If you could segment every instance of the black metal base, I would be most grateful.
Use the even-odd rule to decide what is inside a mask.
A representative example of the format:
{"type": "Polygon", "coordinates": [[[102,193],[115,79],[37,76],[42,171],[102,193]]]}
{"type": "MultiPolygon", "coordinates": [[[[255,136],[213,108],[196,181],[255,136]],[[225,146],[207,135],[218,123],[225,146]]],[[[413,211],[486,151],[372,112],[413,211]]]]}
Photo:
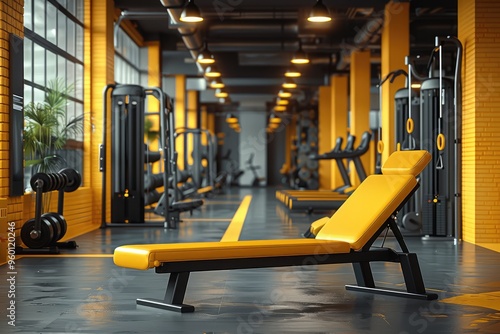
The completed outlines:
{"type": "Polygon", "coordinates": [[[60,249],[76,249],[78,246],[75,241],[68,241],[66,242],[56,242],[56,243],[43,248],[25,248],[20,246],[16,247],[15,252],[16,250],[16,255],[35,255],[40,254],[38,255],[49,254],[60,254],[60,249]]]}
{"type": "Polygon", "coordinates": [[[143,299],[141,298],[136,300],[136,304],[140,305],[157,308],[173,311],[183,313],[191,313],[195,310],[194,306],[185,304],[170,304],[164,301],[165,300],[155,299],[143,299]]]}
{"type": "Polygon", "coordinates": [[[42,248],[38,249],[25,248],[21,247],[16,247],[15,251],[17,256],[18,255],[33,255],[54,254],[60,254],[60,251],[58,247],[53,246],[53,247],[42,248]]]}
{"type": "Polygon", "coordinates": [[[346,290],[365,292],[401,297],[418,299],[427,300],[436,300],[438,297],[438,295],[434,293],[422,293],[424,294],[407,292],[407,291],[387,289],[372,287],[367,287],[355,285],[345,285],[346,290]]]}

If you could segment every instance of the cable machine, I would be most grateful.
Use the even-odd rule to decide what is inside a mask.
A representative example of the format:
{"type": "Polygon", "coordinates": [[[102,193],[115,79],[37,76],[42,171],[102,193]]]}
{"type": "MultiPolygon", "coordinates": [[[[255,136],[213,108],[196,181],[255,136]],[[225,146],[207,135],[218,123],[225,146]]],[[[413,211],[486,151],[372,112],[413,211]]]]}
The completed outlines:
{"type": "Polygon", "coordinates": [[[462,45],[456,37],[436,37],[435,44],[428,66],[429,78],[422,82],[421,93],[421,147],[432,153],[432,161],[422,173],[423,217],[423,233],[428,237],[461,238],[460,226],[461,222],[461,102],[461,69],[462,45]],[[448,43],[453,44],[456,48],[455,68],[453,77],[445,77],[443,67],[443,46],[448,43]],[[433,76],[436,58],[438,62],[438,77],[433,76]]]}
{"type": "Polygon", "coordinates": [[[157,114],[159,118],[159,159],[163,173],[156,186],[164,188],[167,194],[172,176],[172,165],[174,153],[173,134],[173,127],[169,125],[169,119],[173,117],[173,107],[169,97],[159,88],[147,88],[137,85],[118,85],[112,84],[106,86],[103,93],[103,142],[100,146],[100,170],[102,174],[103,189],[102,196],[102,218],[101,227],[114,226],[143,226],[147,224],[157,226],[162,223],[165,228],[175,228],[178,221],[180,212],[189,211],[201,205],[185,204],[181,205],[174,202],[172,196],[161,196],[157,205],[168,209],[160,211],[165,220],[161,222],[145,222],[145,193],[144,170],[147,154],[144,142],[144,120],[146,115],[157,114]],[[160,111],[156,113],[145,113],[144,107],[147,96],[157,99],[160,104],[160,111]],[[108,195],[106,191],[109,177],[111,181],[110,203],[111,219],[110,225],[106,221],[108,195]],[[108,96],[111,95],[111,119],[109,125],[107,120],[108,96]],[[108,146],[108,129],[112,129],[110,136],[111,141],[108,146]],[[107,160],[108,153],[111,158],[109,164],[107,160]]]}

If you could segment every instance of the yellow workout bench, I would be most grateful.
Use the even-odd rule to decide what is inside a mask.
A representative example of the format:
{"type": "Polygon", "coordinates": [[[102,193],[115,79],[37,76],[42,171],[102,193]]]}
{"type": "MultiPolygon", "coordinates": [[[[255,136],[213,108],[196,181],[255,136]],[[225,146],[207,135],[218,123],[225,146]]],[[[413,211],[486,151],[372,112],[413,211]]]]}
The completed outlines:
{"type": "Polygon", "coordinates": [[[427,151],[399,151],[392,154],[383,167],[383,175],[370,175],[331,217],[320,219],[324,224],[318,231],[315,239],[292,239],[219,242],[202,242],[171,244],[126,245],[116,248],[114,254],[114,263],[118,266],[140,270],[155,269],[156,273],[170,273],[167,287],[164,299],[137,299],[137,304],[181,312],[194,312],[194,306],[183,304],[190,272],[290,266],[299,266],[316,264],[352,263],[357,285],[345,285],[348,290],[362,291],[430,300],[438,298],[436,294],[426,292],[416,253],[410,253],[394,219],[397,212],[418,187],[417,176],[429,162],[431,158],[427,151]],[[376,287],[369,263],[377,261],[400,263],[407,291],[376,287]],[[391,228],[400,246],[400,252],[390,248],[371,247],[375,240],[387,228],[391,228]]]}

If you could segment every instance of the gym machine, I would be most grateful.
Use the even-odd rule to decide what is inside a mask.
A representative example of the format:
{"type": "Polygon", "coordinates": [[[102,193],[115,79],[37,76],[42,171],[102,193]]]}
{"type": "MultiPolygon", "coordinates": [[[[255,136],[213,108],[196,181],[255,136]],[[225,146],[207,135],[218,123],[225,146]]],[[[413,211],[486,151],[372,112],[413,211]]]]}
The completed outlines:
{"type": "Polygon", "coordinates": [[[65,168],[56,173],[36,173],[30,180],[31,187],[35,190],[36,195],[35,204],[35,218],[29,220],[24,223],[22,227],[20,236],[22,241],[28,248],[16,247],[16,254],[60,254],[60,248],[71,249],[75,249],[78,247],[75,241],[60,242],[67,232],[67,222],[63,215],[64,199],[64,193],[76,191],[79,187],[81,183],[81,176],[76,170],[69,168],[65,168]],[[52,191],[58,191],[58,208],[57,212],[52,212],[42,213],[43,193],[47,193],[52,191]]]}
{"type": "MultiPolygon", "coordinates": [[[[180,212],[191,211],[203,203],[175,203],[175,196],[167,196],[169,185],[176,185],[175,180],[172,176],[172,167],[175,147],[173,141],[173,127],[169,126],[169,118],[173,118],[173,107],[169,97],[159,88],[147,88],[137,85],[120,85],[110,84],[105,87],[103,93],[103,142],[100,146],[100,170],[102,174],[102,217],[101,228],[112,226],[158,226],[158,222],[146,222],[144,217],[146,204],[152,204],[145,201],[144,165],[149,160],[154,158],[147,153],[144,143],[144,121],[146,114],[144,110],[145,103],[147,96],[159,100],[160,109],[158,113],[160,134],[159,143],[159,150],[160,158],[156,155],[155,159],[161,160],[163,173],[154,186],[163,186],[165,191],[159,200],[157,207],[161,206],[162,210],[155,210],[155,213],[161,213],[164,218],[163,224],[164,228],[176,228],[180,212]],[[106,191],[108,183],[108,172],[111,183],[111,223],[106,223],[106,206],[109,199],[106,191]],[[111,111],[108,113],[108,95],[111,95],[111,111]],[[108,129],[111,129],[110,138],[112,142],[108,146],[108,129]],[[107,163],[107,155],[111,156],[111,162],[107,163]],[[108,125],[108,114],[111,114],[111,121],[108,125]]],[[[146,113],[151,115],[156,113],[146,113]]]]}
{"type": "Polygon", "coordinates": [[[184,166],[185,166],[184,173],[188,171],[193,183],[191,188],[194,188],[193,195],[196,194],[200,195],[212,192],[215,188],[215,180],[217,175],[216,162],[216,144],[215,137],[209,130],[205,129],[181,127],[182,128],[176,128],[174,138],[176,139],[183,137],[185,144],[190,135],[193,143],[193,147],[192,154],[193,162],[190,166],[188,159],[188,152],[185,151],[183,158],[184,166]],[[202,145],[202,136],[205,136],[207,145],[202,145]],[[203,160],[206,161],[206,166],[203,165],[203,160]]]}
{"type": "Polygon", "coordinates": [[[427,239],[436,237],[440,240],[460,238],[461,206],[461,117],[462,113],[461,74],[462,44],[456,37],[435,37],[435,47],[429,60],[428,68],[429,78],[423,81],[421,87],[421,129],[420,133],[422,149],[428,150],[432,155],[432,162],[424,170],[421,176],[422,180],[423,208],[423,232],[427,239]],[[454,45],[455,67],[453,77],[445,77],[443,66],[443,49],[446,44],[454,45]],[[434,68],[437,60],[438,77],[434,76],[434,68]]]}

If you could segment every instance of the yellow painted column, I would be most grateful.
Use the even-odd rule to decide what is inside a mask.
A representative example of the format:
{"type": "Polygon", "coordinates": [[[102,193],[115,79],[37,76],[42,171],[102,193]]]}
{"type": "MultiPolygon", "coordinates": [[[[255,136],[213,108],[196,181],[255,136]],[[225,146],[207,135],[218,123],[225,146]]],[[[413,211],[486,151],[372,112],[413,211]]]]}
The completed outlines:
{"type": "Polygon", "coordinates": [[[208,113],[207,129],[213,133],[215,133],[215,114],[213,113],[208,113]]]}
{"type": "MultiPolygon", "coordinates": [[[[161,58],[160,41],[150,41],[145,44],[148,52],[148,72],[147,76],[148,80],[148,87],[161,87],[161,58]]],[[[160,111],[160,101],[155,98],[148,96],[147,101],[147,105],[146,112],[155,112],[160,111]]],[[[159,115],[155,115],[153,116],[149,116],[145,119],[152,122],[151,131],[159,131],[159,115]]],[[[158,151],[159,142],[157,137],[157,139],[149,142],[149,149],[152,151],[158,151]]],[[[159,164],[155,164],[154,169],[155,172],[159,172],[160,168],[159,164]]]]}
{"type": "MultiPolygon", "coordinates": [[[[347,118],[348,110],[348,77],[345,75],[335,75],[330,77],[331,97],[331,121],[330,125],[331,131],[331,148],[333,148],[338,137],[343,137],[343,148],[345,145],[348,133],[348,122],[347,118]]],[[[331,180],[331,189],[334,189],[344,184],[335,162],[333,163],[331,180]]]]}
{"type": "MultiPolygon", "coordinates": [[[[186,127],[186,75],[175,75],[175,88],[174,109],[175,127],[177,128],[186,127]]],[[[182,170],[184,169],[184,137],[182,136],[177,138],[175,148],[178,155],[177,163],[177,167],[182,170]]]]}
{"type": "MultiPolygon", "coordinates": [[[[330,86],[319,86],[318,125],[318,151],[320,154],[328,152],[332,149],[331,130],[331,120],[332,116],[331,109],[331,90],[330,86]]],[[[319,189],[331,189],[332,166],[335,162],[332,160],[319,160],[319,166],[318,170],[319,176],[319,189]]]]}
{"type": "Polygon", "coordinates": [[[498,111],[500,104],[500,77],[498,41],[500,37],[500,30],[498,24],[500,20],[500,3],[495,0],[458,0],[458,36],[464,47],[464,54],[462,76],[463,92],[462,127],[462,240],[486,246],[496,244],[497,249],[500,242],[500,225],[498,221],[498,206],[500,202],[500,181],[500,174],[498,157],[500,153],[500,139],[498,135],[500,128],[500,115],[498,111]]]}
{"type": "MultiPolygon", "coordinates": [[[[190,89],[187,93],[187,118],[186,123],[188,128],[198,128],[197,120],[198,108],[198,92],[190,89]]],[[[193,158],[192,154],[194,143],[194,138],[192,134],[191,134],[186,137],[187,143],[188,164],[193,165],[193,158]]],[[[205,135],[202,135],[203,138],[206,138],[205,135]]]]}
{"type": "Polygon", "coordinates": [[[201,111],[200,122],[201,120],[200,128],[205,129],[209,128],[208,127],[208,114],[207,107],[206,105],[202,105],[201,107],[201,111]]]}
{"type": "MultiPolygon", "coordinates": [[[[370,51],[355,51],[351,54],[350,77],[350,129],[352,134],[356,136],[356,141],[355,148],[359,145],[363,133],[370,130],[369,123],[370,101],[370,81],[371,77],[370,58],[370,51]]],[[[371,173],[372,169],[370,155],[370,150],[360,158],[367,175],[371,173]]],[[[359,175],[356,173],[351,173],[351,182],[354,187],[360,183],[359,175]]],[[[356,170],[353,163],[350,170],[356,170]]]]}
{"type": "MultiPolygon", "coordinates": [[[[200,122],[199,127],[202,129],[208,129],[208,113],[206,105],[202,105],[199,109],[200,109],[200,122]]],[[[207,145],[207,140],[206,136],[202,136],[201,141],[202,145],[207,145]]],[[[210,131],[214,134],[215,134],[215,131],[209,130],[210,131]]],[[[199,97],[198,99],[198,104],[199,102],[199,97]]]]}
{"type": "MultiPolygon", "coordinates": [[[[405,57],[409,55],[409,14],[410,4],[407,2],[399,2],[391,1],[385,6],[384,19],[384,24],[382,32],[381,44],[382,48],[381,53],[381,77],[385,77],[389,72],[399,69],[406,69],[405,57]]],[[[390,154],[395,150],[394,121],[394,98],[396,91],[405,86],[405,76],[400,76],[391,84],[385,84],[382,88],[382,111],[381,109],[382,140],[384,144],[384,150],[382,154],[382,164],[390,154]]],[[[428,37],[433,38],[433,36],[428,37]]]]}
{"type": "MultiPolygon", "coordinates": [[[[84,185],[91,187],[93,203],[91,211],[93,218],[89,220],[95,224],[101,222],[102,175],[98,168],[99,154],[99,145],[102,141],[103,125],[103,88],[108,84],[114,83],[114,59],[113,26],[114,5],[112,1],[86,0],[84,18],[86,28],[84,32],[85,48],[84,81],[85,85],[84,106],[85,115],[90,115],[91,126],[85,126],[85,138],[91,138],[84,141],[84,185]]],[[[106,157],[108,174],[106,188],[109,195],[111,186],[110,163],[112,158],[108,147],[106,157]]],[[[111,142],[111,108],[107,107],[107,142],[109,146],[111,142]]],[[[109,222],[111,204],[108,196],[106,207],[106,218],[109,222]]]]}

